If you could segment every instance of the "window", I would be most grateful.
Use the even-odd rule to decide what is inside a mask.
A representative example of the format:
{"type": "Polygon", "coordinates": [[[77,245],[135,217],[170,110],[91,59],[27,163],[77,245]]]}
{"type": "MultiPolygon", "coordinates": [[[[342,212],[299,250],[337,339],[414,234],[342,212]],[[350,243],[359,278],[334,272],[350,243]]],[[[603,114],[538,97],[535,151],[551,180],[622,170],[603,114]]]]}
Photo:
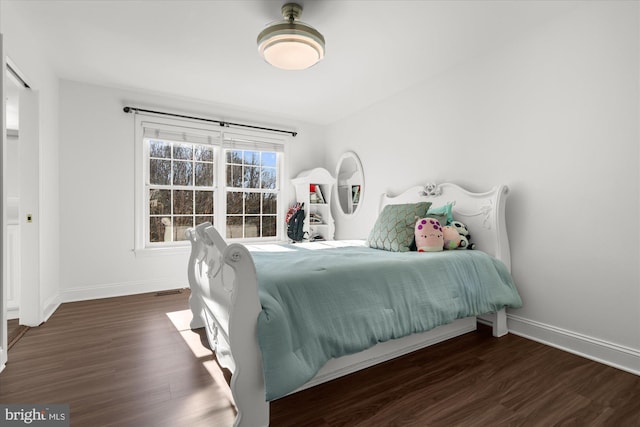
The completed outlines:
{"type": "Polygon", "coordinates": [[[225,165],[226,177],[226,238],[234,238],[277,237],[277,208],[278,190],[277,181],[277,152],[267,151],[241,150],[230,149],[225,151],[226,159],[225,165]]]}
{"type": "Polygon", "coordinates": [[[136,249],[188,246],[187,229],[204,222],[211,222],[226,239],[259,240],[277,240],[283,231],[281,183],[284,152],[284,138],[263,133],[232,130],[222,131],[215,127],[189,121],[136,115],[137,166],[136,211],[136,249]]]}
{"type": "Polygon", "coordinates": [[[204,222],[214,223],[214,147],[210,145],[174,142],[174,141],[145,138],[145,151],[148,151],[148,183],[146,190],[148,202],[149,230],[148,243],[171,242],[188,240],[185,234],[187,229],[204,222]]]}

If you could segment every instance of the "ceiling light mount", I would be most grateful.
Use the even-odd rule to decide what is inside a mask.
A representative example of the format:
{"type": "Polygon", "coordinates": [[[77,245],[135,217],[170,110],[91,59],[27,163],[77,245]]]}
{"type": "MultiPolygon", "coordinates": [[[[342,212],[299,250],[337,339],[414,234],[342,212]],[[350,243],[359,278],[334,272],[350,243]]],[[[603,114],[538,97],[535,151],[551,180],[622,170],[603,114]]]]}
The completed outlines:
{"type": "Polygon", "coordinates": [[[281,10],[284,20],[269,24],[258,36],[257,41],[259,53],[267,62],[276,67],[287,70],[300,70],[308,68],[324,58],[325,50],[325,40],[322,34],[309,25],[298,20],[302,12],[302,6],[296,3],[287,3],[282,6],[281,10]]]}
{"type": "Polygon", "coordinates": [[[300,19],[302,12],[303,8],[299,4],[293,3],[287,3],[282,6],[281,11],[284,18],[290,22],[300,19]]]}

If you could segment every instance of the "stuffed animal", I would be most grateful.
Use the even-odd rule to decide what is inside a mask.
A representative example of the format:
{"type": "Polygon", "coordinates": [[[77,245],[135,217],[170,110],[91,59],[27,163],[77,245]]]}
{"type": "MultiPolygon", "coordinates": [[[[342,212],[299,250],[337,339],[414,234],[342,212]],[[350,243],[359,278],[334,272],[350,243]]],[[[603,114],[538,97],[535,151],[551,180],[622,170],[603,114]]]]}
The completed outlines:
{"type": "Polygon", "coordinates": [[[475,248],[475,244],[470,242],[471,237],[466,225],[461,222],[457,221],[453,221],[451,224],[452,227],[456,229],[459,234],[460,234],[461,240],[459,247],[461,249],[470,249],[470,250],[475,248]]]}
{"type": "Polygon", "coordinates": [[[457,249],[460,245],[461,237],[455,227],[451,226],[446,226],[442,228],[443,232],[444,242],[444,249],[449,250],[453,249],[457,249]]]}
{"type": "Polygon", "coordinates": [[[443,236],[443,229],[438,221],[432,218],[422,218],[417,221],[415,227],[415,241],[418,252],[423,252],[442,251],[444,243],[443,236]]]}

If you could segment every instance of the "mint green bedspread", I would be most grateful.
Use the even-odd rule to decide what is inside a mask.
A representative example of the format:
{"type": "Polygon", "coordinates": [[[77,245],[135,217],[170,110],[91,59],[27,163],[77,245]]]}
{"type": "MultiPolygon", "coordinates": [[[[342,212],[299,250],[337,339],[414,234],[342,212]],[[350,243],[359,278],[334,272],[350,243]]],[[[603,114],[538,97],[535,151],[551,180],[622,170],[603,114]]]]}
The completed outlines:
{"type": "Polygon", "coordinates": [[[464,317],[494,312],[505,306],[513,308],[521,307],[522,303],[511,277],[503,263],[481,251],[463,250],[429,253],[408,252],[398,253],[362,247],[349,247],[315,250],[286,245],[294,250],[286,252],[252,252],[257,271],[260,300],[263,308],[258,319],[258,340],[261,348],[267,400],[271,401],[290,393],[311,379],[329,359],[361,351],[377,343],[428,330],[464,317]]]}

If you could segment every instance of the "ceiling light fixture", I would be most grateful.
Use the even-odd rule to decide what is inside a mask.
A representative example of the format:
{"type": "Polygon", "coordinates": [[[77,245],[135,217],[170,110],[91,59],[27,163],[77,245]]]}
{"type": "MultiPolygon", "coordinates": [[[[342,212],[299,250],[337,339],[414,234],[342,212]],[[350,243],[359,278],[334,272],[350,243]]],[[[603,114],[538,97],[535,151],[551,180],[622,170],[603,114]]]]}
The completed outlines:
{"type": "Polygon", "coordinates": [[[325,52],[325,40],[322,34],[312,27],[298,20],[302,12],[302,6],[295,3],[287,3],[281,7],[282,14],[285,20],[276,22],[269,25],[258,35],[257,42],[260,55],[270,64],[278,68],[288,70],[301,70],[310,67],[323,59],[325,52]]]}

